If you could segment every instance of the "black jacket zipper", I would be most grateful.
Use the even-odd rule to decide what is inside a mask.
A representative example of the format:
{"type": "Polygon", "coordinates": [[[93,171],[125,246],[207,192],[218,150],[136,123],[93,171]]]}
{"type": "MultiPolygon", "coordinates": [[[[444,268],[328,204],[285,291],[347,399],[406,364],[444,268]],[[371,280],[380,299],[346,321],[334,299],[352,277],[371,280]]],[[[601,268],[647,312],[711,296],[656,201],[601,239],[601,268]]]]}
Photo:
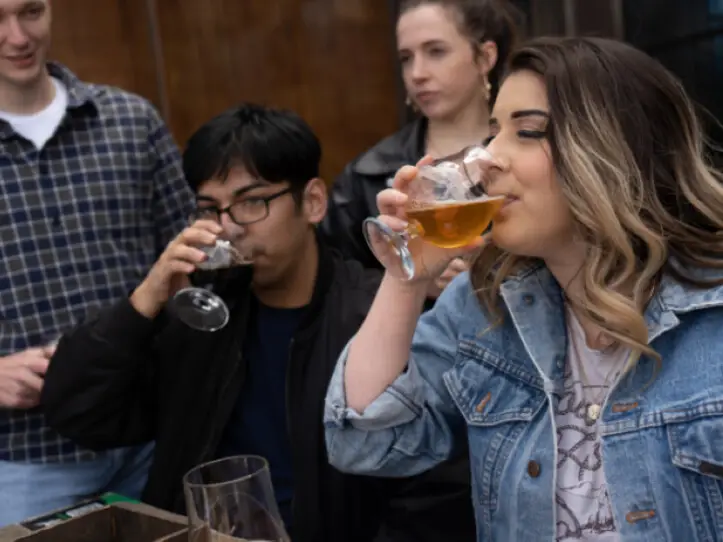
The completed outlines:
{"type": "MultiPolygon", "coordinates": [[[[293,358],[295,342],[296,342],[295,337],[292,337],[289,346],[287,365],[285,373],[285,402],[287,432],[287,436],[289,440],[289,446],[293,448],[292,444],[293,442],[291,426],[291,394],[290,389],[291,383],[293,358]]],[[[291,517],[294,518],[296,514],[295,515],[296,492],[292,490],[291,506],[291,517]]],[[[294,480],[296,476],[294,470],[294,462],[292,456],[292,476],[294,480]]]]}
{"type": "MultiPolygon", "coordinates": [[[[212,423],[208,424],[209,430],[204,439],[205,445],[196,461],[196,464],[204,462],[212,450],[216,448],[221,437],[221,433],[228,422],[228,415],[223,417],[218,414],[222,411],[225,412],[227,410],[227,397],[230,386],[235,383],[238,376],[238,372],[243,366],[244,362],[242,345],[240,340],[237,337],[232,340],[233,353],[235,354],[235,363],[231,364],[233,369],[224,382],[218,395],[219,399],[216,409],[212,415],[212,423]]],[[[244,329],[248,324],[248,318],[249,308],[247,298],[242,306],[238,310],[242,311],[238,318],[229,320],[228,325],[238,327],[242,325],[244,329]]],[[[246,333],[244,330],[244,337],[246,333]]]]}
{"type": "MultiPolygon", "coordinates": [[[[206,443],[198,459],[197,463],[201,463],[205,461],[213,448],[217,447],[220,436],[219,427],[226,424],[228,420],[224,418],[223,421],[220,416],[214,415],[212,420],[216,423],[209,424],[210,429],[207,434],[208,438],[204,439],[206,443]]],[[[224,407],[227,393],[229,388],[234,381],[243,362],[243,358],[241,350],[239,349],[236,356],[236,362],[234,365],[234,370],[230,377],[226,379],[219,393],[219,407],[224,407]]]]}

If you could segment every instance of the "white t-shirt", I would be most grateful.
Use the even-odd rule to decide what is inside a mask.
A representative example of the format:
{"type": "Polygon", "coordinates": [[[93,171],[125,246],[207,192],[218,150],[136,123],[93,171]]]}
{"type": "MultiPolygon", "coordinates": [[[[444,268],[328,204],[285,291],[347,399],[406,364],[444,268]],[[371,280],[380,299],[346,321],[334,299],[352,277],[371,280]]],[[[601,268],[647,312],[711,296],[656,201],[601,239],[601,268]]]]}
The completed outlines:
{"type": "Polygon", "coordinates": [[[55,96],[53,100],[46,108],[32,115],[18,115],[0,111],[0,119],[7,121],[16,132],[33,143],[38,150],[42,149],[55,132],[63,119],[68,105],[68,92],[64,85],[55,78],[51,78],[55,88],[55,96]]]}
{"type": "Polygon", "coordinates": [[[557,505],[557,542],[619,542],[612,514],[603,468],[599,434],[597,430],[598,422],[591,420],[587,414],[588,405],[595,404],[602,405],[609,389],[617,380],[628,358],[629,350],[622,348],[606,352],[591,349],[587,346],[582,326],[572,312],[568,310],[568,345],[563,395],[555,407],[558,448],[556,501],[557,505]]]}

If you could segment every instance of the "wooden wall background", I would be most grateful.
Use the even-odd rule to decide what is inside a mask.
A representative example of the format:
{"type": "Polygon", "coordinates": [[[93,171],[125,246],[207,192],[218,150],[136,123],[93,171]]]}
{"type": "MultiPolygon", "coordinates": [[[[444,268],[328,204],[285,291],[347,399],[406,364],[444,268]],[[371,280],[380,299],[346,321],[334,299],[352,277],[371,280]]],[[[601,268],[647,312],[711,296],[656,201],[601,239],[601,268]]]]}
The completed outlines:
{"type": "Polygon", "coordinates": [[[212,116],[243,100],[294,109],[310,123],[322,140],[324,152],[322,173],[329,182],[357,154],[398,128],[401,115],[391,5],[383,0],[61,0],[53,3],[54,26],[52,56],[74,70],[83,80],[116,85],[147,97],[160,109],[180,146],[197,127],[212,116]]]}

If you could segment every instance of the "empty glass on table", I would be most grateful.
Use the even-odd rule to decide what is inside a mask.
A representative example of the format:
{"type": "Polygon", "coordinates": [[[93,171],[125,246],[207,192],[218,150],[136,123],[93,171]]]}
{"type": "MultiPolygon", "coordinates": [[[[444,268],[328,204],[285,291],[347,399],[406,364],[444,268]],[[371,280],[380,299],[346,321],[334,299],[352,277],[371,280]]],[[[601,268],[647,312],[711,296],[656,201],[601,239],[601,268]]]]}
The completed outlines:
{"type": "Polygon", "coordinates": [[[277,506],[267,461],[260,456],[233,456],[197,466],[186,474],[183,480],[189,526],[189,542],[215,542],[241,540],[249,542],[290,542],[277,506]]]}

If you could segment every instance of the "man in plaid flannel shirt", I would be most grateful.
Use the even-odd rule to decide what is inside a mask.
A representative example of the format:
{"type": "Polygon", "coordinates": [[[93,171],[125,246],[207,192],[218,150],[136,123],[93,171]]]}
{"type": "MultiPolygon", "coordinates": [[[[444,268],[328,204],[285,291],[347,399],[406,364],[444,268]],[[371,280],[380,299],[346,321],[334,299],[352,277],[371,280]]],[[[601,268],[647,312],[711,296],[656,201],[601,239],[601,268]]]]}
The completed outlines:
{"type": "Polygon", "coordinates": [[[83,83],[62,65],[45,63],[50,37],[50,0],[0,0],[0,526],[68,504],[99,491],[114,490],[133,496],[141,493],[152,451],[151,444],[99,454],[77,447],[48,428],[38,401],[44,373],[59,334],[86,318],[95,308],[127,296],[147,272],[168,243],[184,226],[194,204],[193,195],[183,178],[178,151],[157,112],[146,100],[115,88],[83,83]]]}

